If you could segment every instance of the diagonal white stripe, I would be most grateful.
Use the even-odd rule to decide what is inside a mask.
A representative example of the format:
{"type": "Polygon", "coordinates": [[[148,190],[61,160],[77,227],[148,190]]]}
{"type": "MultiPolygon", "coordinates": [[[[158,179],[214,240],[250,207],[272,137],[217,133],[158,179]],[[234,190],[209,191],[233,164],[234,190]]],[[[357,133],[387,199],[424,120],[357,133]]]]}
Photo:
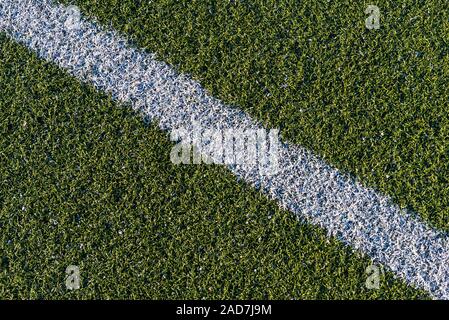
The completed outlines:
{"type": "MultiPolygon", "coordinates": [[[[40,57],[55,63],[83,81],[93,84],[98,89],[111,93],[114,99],[131,104],[133,108],[141,110],[153,121],[157,121],[162,129],[190,128],[192,117],[203,127],[253,129],[262,127],[243,112],[224,104],[211,96],[196,82],[181,74],[162,62],[156,61],[154,55],[133,48],[117,33],[105,30],[93,23],[82,20],[78,29],[69,30],[64,26],[67,16],[66,7],[54,4],[49,0],[0,0],[0,30],[5,31],[12,38],[37,52],[40,57]]],[[[228,166],[236,176],[252,184],[277,201],[283,207],[312,223],[322,227],[345,243],[365,253],[386,266],[399,277],[411,284],[429,291],[436,298],[449,299],[449,241],[448,236],[431,228],[412,214],[401,210],[387,198],[344,176],[308,151],[298,146],[283,144],[279,150],[281,171],[273,176],[261,176],[256,168],[241,166],[228,166]]]]}

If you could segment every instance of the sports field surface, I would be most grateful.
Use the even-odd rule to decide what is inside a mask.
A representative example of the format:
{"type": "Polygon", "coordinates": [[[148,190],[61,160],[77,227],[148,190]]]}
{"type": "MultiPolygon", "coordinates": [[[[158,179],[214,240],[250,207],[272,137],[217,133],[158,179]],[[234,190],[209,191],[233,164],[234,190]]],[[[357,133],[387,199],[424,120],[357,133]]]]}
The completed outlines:
{"type": "Polygon", "coordinates": [[[449,1],[398,1],[240,0],[194,1],[80,0],[76,1],[0,0],[0,298],[70,299],[449,299],[449,1]],[[172,163],[170,132],[180,126],[187,126],[194,116],[203,126],[280,129],[280,173],[264,178],[252,167],[212,164],[189,165],[172,163]],[[367,29],[365,8],[371,4],[381,9],[380,29],[367,29]],[[67,290],[66,267],[78,266],[81,279],[79,290],[67,290]],[[79,25],[69,27],[70,8],[80,10],[79,25]],[[368,286],[373,270],[380,270],[377,288],[368,286]]]}

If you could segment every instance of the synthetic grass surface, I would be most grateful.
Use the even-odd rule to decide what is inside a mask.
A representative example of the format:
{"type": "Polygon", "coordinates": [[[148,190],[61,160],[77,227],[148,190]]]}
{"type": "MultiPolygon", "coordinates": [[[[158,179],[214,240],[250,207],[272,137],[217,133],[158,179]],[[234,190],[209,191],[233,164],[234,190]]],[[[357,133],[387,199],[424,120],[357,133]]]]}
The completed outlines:
{"type": "Polygon", "coordinates": [[[449,77],[449,2],[441,0],[425,1],[414,0],[396,1],[326,1],[322,0],[192,1],[161,0],[149,1],[121,0],[78,0],[62,2],[77,4],[86,12],[106,25],[111,25],[131,37],[137,45],[158,53],[162,59],[176,66],[180,71],[190,73],[214,95],[247,111],[270,127],[278,127],[285,138],[313,150],[342,171],[355,175],[366,184],[390,196],[403,207],[409,207],[434,226],[449,231],[449,119],[448,115],[449,77]],[[381,30],[365,29],[365,10],[368,4],[376,4],[381,10],[381,30]]]}
{"type": "Polygon", "coordinates": [[[238,182],[224,168],[213,166],[174,166],[169,160],[171,145],[167,136],[152,126],[145,126],[139,115],[132,114],[128,108],[115,105],[109,98],[76,81],[54,66],[41,61],[22,47],[0,34],[0,206],[0,298],[256,298],[385,299],[422,298],[426,295],[407,286],[387,273],[380,290],[365,289],[365,269],[371,262],[326,236],[322,230],[300,223],[250,187],[238,182]],[[77,265],[81,268],[82,288],[72,292],[65,290],[65,270],[68,265],[77,265]]]}

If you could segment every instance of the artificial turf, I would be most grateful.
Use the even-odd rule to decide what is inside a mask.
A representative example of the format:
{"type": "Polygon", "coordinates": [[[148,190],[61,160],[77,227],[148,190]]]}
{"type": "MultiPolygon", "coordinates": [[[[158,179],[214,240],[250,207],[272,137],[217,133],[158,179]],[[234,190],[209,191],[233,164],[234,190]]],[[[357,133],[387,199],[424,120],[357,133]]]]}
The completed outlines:
{"type": "Polygon", "coordinates": [[[384,299],[427,298],[426,294],[406,285],[387,272],[382,278],[380,290],[365,289],[365,269],[371,262],[325,234],[321,229],[298,222],[289,212],[284,212],[261,194],[242,183],[221,166],[177,166],[170,163],[169,156],[172,145],[167,136],[152,125],[145,125],[140,116],[132,113],[128,107],[116,105],[110,98],[75,80],[53,65],[41,61],[23,47],[0,35],[0,298],[154,298],[222,298],[384,299]],[[82,282],[81,290],[69,291],[64,286],[65,270],[68,265],[80,266],[82,282]]]}
{"type": "Polygon", "coordinates": [[[364,1],[290,0],[224,1],[206,0],[196,1],[159,0],[149,1],[123,0],[63,0],[77,5],[104,25],[111,25],[134,40],[136,45],[158,53],[161,59],[192,75],[214,95],[247,111],[268,126],[280,128],[283,138],[307,147],[344,172],[354,175],[366,185],[372,187],[393,198],[395,202],[414,211],[434,227],[449,231],[449,118],[448,113],[449,77],[449,2],[444,0],[364,1]],[[364,12],[368,4],[375,4],[381,9],[381,26],[379,30],[369,30],[364,26],[367,16],[364,12]]]}

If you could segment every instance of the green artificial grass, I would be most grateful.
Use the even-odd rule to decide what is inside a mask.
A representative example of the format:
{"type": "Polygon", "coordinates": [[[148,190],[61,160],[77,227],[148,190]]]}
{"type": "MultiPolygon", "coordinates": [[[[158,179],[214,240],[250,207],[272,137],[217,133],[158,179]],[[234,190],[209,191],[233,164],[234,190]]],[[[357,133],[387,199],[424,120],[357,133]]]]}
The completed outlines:
{"type": "Polygon", "coordinates": [[[172,145],[167,136],[153,126],[146,126],[139,115],[133,114],[128,107],[116,105],[110,98],[75,80],[53,65],[43,62],[24,48],[0,35],[0,181],[0,299],[25,298],[41,299],[74,298],[220,299],[227,298],[292,299],[416,299],[427,298],[426,294],[409,287],[388,273],[382,278],[380,291],[365,289],[367,258],[353,252],[318,228],[300,223],[288,212],[281,211],[278,206],[245,184],[237,182],[234,176],[220,166],[177,166],[170,163],[169,156],[172,145]],[[70,265],[80,266],[81,290],[69,291],[65,288],[65,268],[70,265]]]}
{"type": "Polygon", "coordinates": [[[268,126],[280,128],[284,139],[307,147],[341,170],[355,176],[365,184],[391,196],[395,202],[416,212],[426,221],[440,229],[449,230],[449,102],[449,2],[444,0],[365,1],[289,0],[226,1],[204,0],[181,1],[171,0],[138,1],[134,0],[64,0],[65,3],[73,3],[105,25],[111,25],[130,37],[137,45],[159,54],[161,59],[192,75],[214,95],[247,111],[268,126]],[[376,4],[381,10],[381,28],[377,30],[366,30],[364,12],[368,4],[376,4]]]}

